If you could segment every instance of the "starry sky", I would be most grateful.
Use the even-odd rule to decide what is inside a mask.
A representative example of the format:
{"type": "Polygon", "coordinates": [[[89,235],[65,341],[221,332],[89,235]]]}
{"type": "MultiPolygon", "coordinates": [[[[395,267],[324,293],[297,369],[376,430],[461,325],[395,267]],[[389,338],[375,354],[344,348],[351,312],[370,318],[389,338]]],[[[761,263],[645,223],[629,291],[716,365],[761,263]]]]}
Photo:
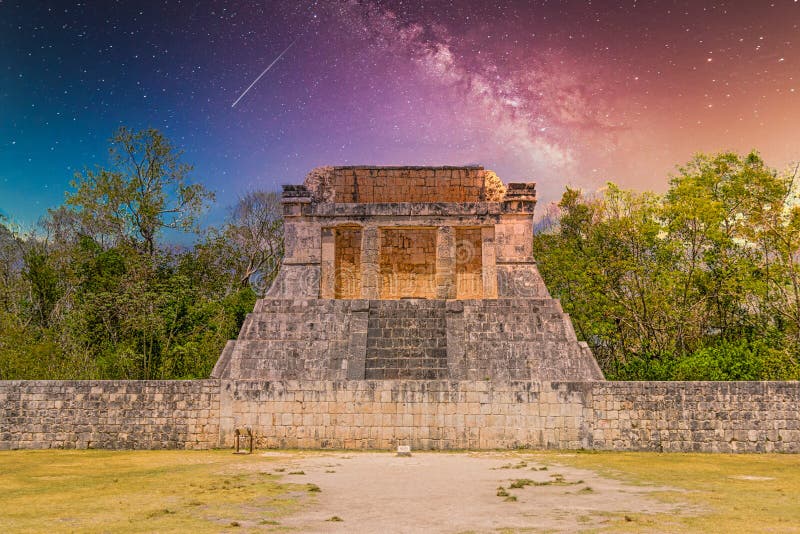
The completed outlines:
{"type": "Polygon", "coordinates": [[[780,168],[800,158],[800,3],[796,0],[518,1],[514,0],[354,1],[95,1],[91,2],[0,0],[0,210],[21,225],[31,225],[50,207],[59,205],[75,171],[107,163],[107,140],[118,126],[159,128],[184,151],[184,159],[195,165],[194,177],[218,194],[206,224],[217,224],[240,195],[255,189],[277,190],[282,183],[299,183],[310,168],[328,164],[483,164],[508,181],[536,181],[541,201],[556,201],[567,184],[593,190],[612,180],[625,187],[664,191],[670,171],[699,151],[759,149],[770,165],[780,168]]]}

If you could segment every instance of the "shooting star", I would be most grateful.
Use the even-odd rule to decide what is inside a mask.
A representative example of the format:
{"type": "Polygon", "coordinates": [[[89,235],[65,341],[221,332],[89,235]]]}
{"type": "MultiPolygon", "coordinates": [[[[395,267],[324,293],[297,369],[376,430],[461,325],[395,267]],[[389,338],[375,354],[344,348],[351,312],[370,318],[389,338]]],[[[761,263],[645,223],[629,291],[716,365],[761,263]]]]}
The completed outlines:
{"type": "Polygon", "coordinates": [[[264,70],[243,92],[236,100],[232,103],[231,108],[235,107],[238,103],[257,82],[270,70],[297,41],[299,39],[299,35],[295,40],[290,43],[264,70]]]}

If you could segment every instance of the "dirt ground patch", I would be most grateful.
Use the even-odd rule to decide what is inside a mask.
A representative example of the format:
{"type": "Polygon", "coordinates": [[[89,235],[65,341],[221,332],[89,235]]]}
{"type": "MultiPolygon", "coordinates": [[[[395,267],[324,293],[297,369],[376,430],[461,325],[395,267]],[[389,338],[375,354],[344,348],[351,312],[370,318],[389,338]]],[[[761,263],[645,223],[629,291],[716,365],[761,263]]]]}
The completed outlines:
{"type": "Polygon", "coordinates": [[[680,491],[675,488],[637,485],[602,476],[590,470],[561,465],[551,459],[524,460],[514,455],[498,453],[415,453],[410,457],[399,457],[390,453],[353,453],[323,454],[302,458],[264,452],[286,473],[284,481],[313,484],[320,488],[313,505],[282,520],[280,524],[306,532],[412,533],[419,532],[492,532],[505,530],[544,531],[574,531],[601,528],[627,514],[666,514],[687,513],[691,507],[686,503],[667,503],[653,497],[653,492],[680,491]]]}

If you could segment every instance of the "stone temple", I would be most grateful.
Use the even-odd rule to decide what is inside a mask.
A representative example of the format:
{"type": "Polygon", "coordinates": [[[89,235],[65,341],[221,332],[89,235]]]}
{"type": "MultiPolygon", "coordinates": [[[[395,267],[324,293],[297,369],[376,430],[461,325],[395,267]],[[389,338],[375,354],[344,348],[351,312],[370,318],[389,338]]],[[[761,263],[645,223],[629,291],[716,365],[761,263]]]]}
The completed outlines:
{"type": "Polygon", "coordinates": [[[569,319],[543,285],[532,252],[532,218],[536,200],[534,184],[503,184],[494,173],[479,167],[358,167],[326,167],[311,172],[303,184],[283,188],[286,254],[277,281],[244,322],[238,339],[228,343],[210,379],[167,381],[0,381],[0,449],[69,448],[124,448],[137,449],[233,447],[238,431],[251,429],[258,448],[394,449],[402,444],[417,449],[560,449],[800,453],[800,382],[606,382],[587,346],[577,341],[569,319]]]}
{"type": "Polygon", "coordinates": [[[471,380],[582,381],[603,380],[603,376],[586,343],[578,342],[569,317],[549,294],[538,271],[532,249],[533,212],[536,202],[535,183],[502,183],[496,174],[479,166],[447,167],[403,167],[339,166],[314,169],[301,185],[285,185],[282,196],[285,225],[285,255],[277,280],[244,321],[238,340],[228,343],[211,377],[238,380],[471,380]]]}

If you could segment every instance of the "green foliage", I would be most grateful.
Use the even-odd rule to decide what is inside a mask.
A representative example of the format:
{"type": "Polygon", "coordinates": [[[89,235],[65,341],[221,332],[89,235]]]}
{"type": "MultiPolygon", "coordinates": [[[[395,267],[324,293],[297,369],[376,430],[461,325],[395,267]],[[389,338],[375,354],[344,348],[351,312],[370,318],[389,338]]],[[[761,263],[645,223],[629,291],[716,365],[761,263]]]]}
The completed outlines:
{"type": "Polygon", "coordinates": [[[156,131],[131,132],[122,128],[112,140],[111,168],[87,172],[78,179],[64,206],[51,210],[40,226],[40,232],[22,235],[0,222],[0,379],[183,379],[208,377],[227,340],[235,338],[247,313],[251,312],[257,295],[248,282],[250,277],[271,279],[272,265],[281,260],[282,242],[275,233],[283,227],[278,204],[271,193],[254,192],[246,208],[247,217],[235,216],[221,227],[208,229],[208,234],[191,248],[172,250],[156,241],[161,229],[195,231],[195,222],[211,193],[189,180],[191,167],[179,162],[179,153],[156,131]],[[221,236],[245,236],[233,246],[221,236]],[[262,246],[272,251],[267,256],[259,251],[262,246]]]}
{"type": "Polygon", "coordinates": [[[67,204],[77,210],[82,220],[83,229],[114,243],[128,239],[152,256],[157,248],[156,239],[161,229],[194,230],[198,217],[208,201],[213,200],[213,194],[198,183],[192,183],[189,178],[192,167],[180,161],[180,154],[159,131],[152,129],[133,132],[122,126],[111,140],[109,169],[102,168],[77,174],[73,184],[75,191],[67,195],[67,204]]]}
{"type": "Polygon", "coordinates": [[[675,380],[796,380],[800,375],[800,368],[792,364],[786,353],[776,348],[781,340],[767,339],[760,339],[752,343],[746,340],[726,341],[702,348],[682,359],[676,364],[673,372],[675,380]]]}
{"type": "Polygon", "coordinates": [[[798,377],[800,365],[800,267],[797,263],[800,246],[800,214],[794,173],[782,175],[767,167],[755,152],[744,156],[726,152],[715,156],[699,155],[673,175],[666,195],[623,191],[612,183],[600,194],[590,197],[568,187],[559,205],[558,223],[533,238],[538,265],[554,297],[560,298],[571,315],[579,336],[590,344],[608,379],[634,380],[754,380],[798,377]]]}
{"type": "Polygon", "coordinates": [[[25,267],[22,273],[23,278],[30,286],[30,303],[32,318],[40,325],[44,327],[48,326],[53,311],[59,296],[59,279],[58,274],[52,263],[48,254],[40,246],[34,245],[27,249],[23,257],[25,267]]]}

